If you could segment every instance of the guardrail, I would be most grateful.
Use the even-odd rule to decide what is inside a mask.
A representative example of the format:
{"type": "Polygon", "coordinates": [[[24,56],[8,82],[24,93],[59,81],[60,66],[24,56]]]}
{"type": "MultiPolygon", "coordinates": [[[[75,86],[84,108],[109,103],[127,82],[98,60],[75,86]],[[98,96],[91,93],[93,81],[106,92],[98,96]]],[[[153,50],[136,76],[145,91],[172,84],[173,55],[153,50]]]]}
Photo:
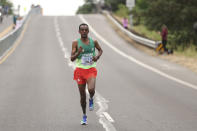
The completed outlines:
{"type": "Polygon", "coordinates": [[[11,50],[14,45],[14,44],[18,37],[21,33],[26,22],[29,17],[34,15],[37,14],[42,14],[42,10],[41,12],[42,9],[39,7],[36,7],[32,8],[29,12],[18,24],[13,31],[12,31],[5,36],[1,38],[0,39],[0,60],[11,50]]]}
{"type": "Polygon", "coordinates": [[[7,55],[7,53],[12,47],[14,43],[18,37],[20,35],[24,25],[28,17],[30,16],[31,12],[31,10],[18,24],[20,25],[17,25],[15,29],[14,29],[9,33],[3,37],[1,38],[0,39],[0,59],[2,59],[3,55],[4,57],[6,53],[7,55]]]}
{"type": "Polygon", "coordinates": [[[162,43],[159,41],[155,41],[144,38],[136,35],[122,27],[122,25],[115,20],[110,14],[109,12],[105,11],[102,12],[107,15],[107,16],[113,23],[117,25],[118,28],[120,28],[120,30],[126,34],[132,39],[139,43],[152,48],[156,49],[159,43],[162,43]]]}

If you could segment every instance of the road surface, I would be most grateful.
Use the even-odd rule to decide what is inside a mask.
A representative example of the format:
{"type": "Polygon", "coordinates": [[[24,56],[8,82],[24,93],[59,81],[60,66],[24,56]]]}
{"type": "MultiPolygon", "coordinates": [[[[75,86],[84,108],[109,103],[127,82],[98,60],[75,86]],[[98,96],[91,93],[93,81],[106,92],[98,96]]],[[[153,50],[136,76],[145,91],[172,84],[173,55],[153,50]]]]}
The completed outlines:
{"type": "Polygon", "coordinates": [[[28,25],[22,40],[15,50],[0,66],[0,130],[5,131],[197,131],[197,92],[196,88],[197,84],[197,75],[186,69],[180,66],[155,57],[150,56],[137,50],[121,38],[116,33],[111,27],[104,16],[100,15],[68,16],[54,17],[36,15],[32,17],[28,25]],[[90,31],[89,36],[98,40],[104,52],[97,64],[98,72],[95,101],[95,111],[91,112],[87,111],[88,119],[88,126],[80,126],[82,114],[81,108],[79,102],[79,94],[76,83],[73,80],[73,65],[69,60],[72,41],[80,37],[78,33],[78,25],[85,21],[94,29],[90,31]]]}
{"type": "Polygon", "coordinates": [[[8,17],[4,16],[3,21],[4,22],[0,23],[0,33],[4,31],[10,27],[13,23],[12,18],[12,16],[6,16],[8,17]]]}

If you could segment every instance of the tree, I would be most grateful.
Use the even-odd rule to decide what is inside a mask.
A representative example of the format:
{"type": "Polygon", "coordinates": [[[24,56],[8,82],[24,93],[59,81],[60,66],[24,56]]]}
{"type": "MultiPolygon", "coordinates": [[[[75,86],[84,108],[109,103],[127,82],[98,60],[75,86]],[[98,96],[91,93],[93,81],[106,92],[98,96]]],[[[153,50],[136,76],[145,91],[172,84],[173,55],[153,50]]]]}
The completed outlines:
{"type": "Polygon", "coordinates": [[[142,21],[141,21],[144,17],[144,15],[146,12],[148,8],[149,4],[146,0],[136,0],[136,4],[134,8],[133,8],[131,12],[135,21],[134,20],[134,24],[139,24],[144,22],[142,21]]]}
{"type": "Polygon", "coordinates": [[[129,15],[129,9],[123,4],[119,4],[118,6],[118,10],[116,12],[117,15],[121,17],[128,17],[129,15]]]}
{"type": "Polygon", "coordinates": [[[12,13],[12,9],[13,5],[10,1],[6,0],[0,0],[0,6],[4,8],[4,7],[8,6],[6,7],[9,7],[9,13],[12,13]]]}
{"type": "Polygon", "coordinates": [[[79,7],[76,13],[77,14],[84,14],[95,13],[96,11],[96,5],[94,4],[94,0],[83,0],[86,2],[81,6],[79,7]]]}
{"type": "Polygon", "coordinates": [[[122,4],[126,5],[126,0],[105,0],[105,5],[113,11],[117,11],[118,9],[118,5],[121,4],[122,4]]]}
{"type": "Polygon", "coordinates": [[[87,3],[79,7],[76,13],[77,14],[85,14],[94,13],[95,12],[95,8],[96,8],[94,4],[91,4],[87,3]]]}
{"type": "Polygon", "coordinates": [[[144,23],[145,25],[151,29],[156,30],[160,30],[160,29],[163,24],[167,25],[167,26],[170,31],[170,33],[173,37],[174,38],[170,40],[172,40],[177,44],[175,45],[180,45],[180,44],[187,47],[188,43],[193,43],[197,44],[197,38],[195,32],[193,28],[194,23],[197,22],[197,1],[195,0],[145,0],[139,0],[137,1],[138,5],[137,6],[134,10],[134,15],[138,17],[143,17],[144,23]],[[140,10],[144,10],[145,8],[145,11],[140,12],[140,10]],[[147,6],[139,6],[142,5],[146,5],[147,3],[147,6]],[[138,2],[141,1],[141,5],[138,2]]]}

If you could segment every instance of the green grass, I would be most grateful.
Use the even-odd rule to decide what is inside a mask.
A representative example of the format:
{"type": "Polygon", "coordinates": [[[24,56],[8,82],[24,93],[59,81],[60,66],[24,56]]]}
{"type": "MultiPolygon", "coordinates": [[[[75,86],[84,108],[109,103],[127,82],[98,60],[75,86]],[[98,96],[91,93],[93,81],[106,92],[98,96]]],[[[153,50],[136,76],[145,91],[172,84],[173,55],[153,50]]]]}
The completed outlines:
{"type": "MultiPolygon", "coordinates": [[[[142,24],[138,25],[133,26],[133,28],[132,29],[139,34],[143,36],[152,40],[159,41],[161,41],[161,37],[159,33],[159,32],[154,31],[147,29],[147,27],[142,24]]],[[[174,49],[174,54],[180,55],[183,56],[190,58],[196,58],[197,60],[197,47],[191,44],[191,46],[183,50],[181,46],[179,47],[175,50],[174,49]]],[[[118,14],[114,14],[114,17],[115,15],[117,19],[121,22],[122,18],[122,17],[116,15],[118,14]]],[[[167,45],[168,48],[172,48],[168,46],[171,46],[169,45],[167,45]]],[[[169,44],[169,42],[167,43],[169,44]]]]}
{"type": "Polygon", "coordinates": [[[138,33],[141,34],[141,35],[146,37],[152,40],[159,41],[161,40],[161,36],[160,36],[159,32],[149,30],[143,25],[136,25],[138,26],[133,26],[133,30],[138,33]]]}
{"type": "MultiPolygon", "coordinates": [[[[191,46],[183,50],[178,48],[175,52],[175,53],[179,55],[183,55],[187,57],[193,58],[197,58],[197,47],[193,45],[191,45],[191,46]]],[[[181,48],[181,47],[180,46],[180,48],[181,48]]]]}
{"type": "MultiPolygon", "coordinates": [[[[146,37],[156,41],[161,41],[161,37],[159,33],[155,31],[148,30],[144,25],[136,25],[138,26],[134,26],[133,29],[136,32],[146,37]]],[[[180,55],[191,58],[196,58],[197,60],[197,48],[196,46],[191,44],[192,45],[183,50],[181,46],[179,47],[178,48],[178,49],[174,51],[175,54],[180,55]]]]}
{"type": "MultiPolygon", "coordinates": [[[[138,25],[133,26],[132,30],[133,30],[137,33],[143,36],[152,40],[159,41],[161,41],[161,37],[159,33],[159,32],[148,30],[150,29],[146,29],[148,28],[142,24],[138,25]]],[[[118,13],[113,13],[113,16],[117,17],[115,18],[118,19],[118,20],[121,24],[123,22],[121,21],[123,18],[123,14],[121,15],[116,14],[118,13]]],[[[129,18],[129,16],[126,17],[129,18]]],[[[130,28],[130,25],[129,26],[130,28]]]]}

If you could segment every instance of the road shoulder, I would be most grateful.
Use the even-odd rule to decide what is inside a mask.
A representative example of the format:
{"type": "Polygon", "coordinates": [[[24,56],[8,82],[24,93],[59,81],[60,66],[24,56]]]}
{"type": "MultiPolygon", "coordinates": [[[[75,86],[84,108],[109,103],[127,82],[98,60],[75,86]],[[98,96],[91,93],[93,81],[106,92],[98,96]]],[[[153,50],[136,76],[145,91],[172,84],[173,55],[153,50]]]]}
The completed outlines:
{"type": "Polygon", "coordinates": [[[175,53],[176,54],[166,55],[168,54],[159,55],[152,49],[148,47],[142,45],[133,40],[121,31],[107,16],[105,16],[112,27],[117,33],[120,36],[129,43],[136,48],[144,52],[149,55],[161,58],[162,59],[168,60],[169,61],[183,66],[187,68],[193,72],[197,74],[197,59],[193,58],[186,57],[175,53]]]}
{"type": "Polygon", "coordinates": [[[0,38],[4,37],[6,35],[10,32],[11,32],[12,28],[13,30],[13,25],[11,25],[5,29],[1,32],[0,33],[0,38]]]}

